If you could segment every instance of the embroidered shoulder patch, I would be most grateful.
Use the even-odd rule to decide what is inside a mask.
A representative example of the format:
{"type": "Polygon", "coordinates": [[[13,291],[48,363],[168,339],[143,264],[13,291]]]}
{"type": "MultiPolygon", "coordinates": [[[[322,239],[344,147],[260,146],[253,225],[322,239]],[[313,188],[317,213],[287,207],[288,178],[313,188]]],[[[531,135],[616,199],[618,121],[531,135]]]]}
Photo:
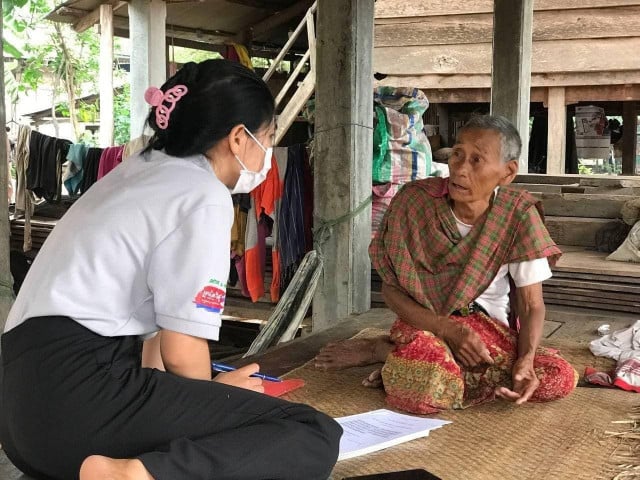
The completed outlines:
{"type": "Polygon", "coordinates": [[[208,284],[196,295],[194,302],[197,308],[201,308],[207,311],[215,313],[220,313],[224,308],[226,297],[226,289],[225,285],[215,279],[211,279],[208,284]]]}

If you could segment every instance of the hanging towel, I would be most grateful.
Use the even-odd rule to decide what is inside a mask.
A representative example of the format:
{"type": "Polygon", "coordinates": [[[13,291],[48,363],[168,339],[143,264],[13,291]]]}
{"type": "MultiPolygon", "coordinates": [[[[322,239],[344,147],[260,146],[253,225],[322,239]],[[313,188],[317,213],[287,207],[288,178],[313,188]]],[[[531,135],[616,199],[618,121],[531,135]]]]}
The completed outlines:
{"type": "Polygon", "coordinates": [[[136,138],[125,144],[122,159],[125,160],[133,155],[137,154],[145,148],[146,148],[151,137],[146,135],[141,136],[136,138]]]}
{"type": "Polygon", "coordinates": [[[66,188],[70,195],[76,195],[79,191],[80,184],[81,184],[84,172],[83,167],[89,147],[81,143],[79,144],[74,144],[69,147],[69,151],[67,155],[68,164],[63,176],[63,181],[66,188]]]}
{"type": "Polygon", "coordinates": [[[80,188],[81,193],[85,193],[97,180],[98,171],[101,157],[103,152],[103,148],[90,148],[87,153],[87,154],[84,166],[84,173],[80,188]]]}
{"type": "Polygon", "coordinates": [[[100,158],[99,162],[99,166],[97,174],[97,180],[101,179],[118,165],[122,162],[124,146],[118,146],[114,147],[109,147],[104,149],[100,158]]]}
{"type": "Polygon", "coordinates": [[[34,209],[32,193],[27,189],[27,171],[29,163],[29,150],[31,131],[30,127],[24,125],[20,125],[15,150],[16,174],[17,178],[16,195],[16,214],[25,216],[23,251],[26,252],[32,249],[31,224],[31,218],[34,209]]]}
{"type": "Polygon", "coordinates": [[[71,144],[68,140],[60,139],[48,136],[32,130],[29,143],[29,164],[27,170],[27,188],[33,191],[37,196],[45,198],[48,202],[56,202],[60,200],[61,196],[62,172],[62,164],[66,158],[71,144]]]}

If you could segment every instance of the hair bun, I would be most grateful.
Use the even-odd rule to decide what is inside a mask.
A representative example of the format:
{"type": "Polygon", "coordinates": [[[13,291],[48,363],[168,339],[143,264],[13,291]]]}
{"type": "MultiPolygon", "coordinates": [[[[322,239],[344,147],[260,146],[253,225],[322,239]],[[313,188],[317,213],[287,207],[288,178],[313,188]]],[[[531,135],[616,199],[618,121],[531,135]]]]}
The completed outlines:
{"type": "Polygon", "coordinates": [[[163,102],[164,94],[162,90],[156,87],[149,87],[144,94],[144,98],[147,103],[155,107],[159,106],[163,102]]]}

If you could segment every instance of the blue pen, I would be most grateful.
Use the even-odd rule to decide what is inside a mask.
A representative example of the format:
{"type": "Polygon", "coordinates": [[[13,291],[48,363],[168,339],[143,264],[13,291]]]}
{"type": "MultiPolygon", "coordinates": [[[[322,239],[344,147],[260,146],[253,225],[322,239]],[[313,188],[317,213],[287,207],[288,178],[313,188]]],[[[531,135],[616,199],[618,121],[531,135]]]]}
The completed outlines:
{"type": "MultiPolygon", "coordinates": [[[[213,362],[212,365],[213,370],[219,372],[228,372],[235,371],[237,368],[227,365],[213,362]]],[[[281,378],[271,376],[257,372],[249,376],[254,377],[261,378],[261,379],[273,382],[282,382],[281,378]]]]}

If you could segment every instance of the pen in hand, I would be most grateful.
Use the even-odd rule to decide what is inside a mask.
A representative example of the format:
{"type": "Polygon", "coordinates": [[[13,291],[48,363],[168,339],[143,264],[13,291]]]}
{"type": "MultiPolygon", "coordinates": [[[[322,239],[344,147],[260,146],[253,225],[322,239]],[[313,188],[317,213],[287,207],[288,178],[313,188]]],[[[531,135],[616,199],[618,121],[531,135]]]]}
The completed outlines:
{"type": "MultiPolygon", "coordinates": [[[[217,372],[228,372],[235,371],[236,368],[228,365],[212,362],[212,369],[217,372]]],[[[258,372],[257,372],[249,376],[259,378],[263,380],[274,382],[282,382],[281,378],[271,376],[258,372]]]]}

